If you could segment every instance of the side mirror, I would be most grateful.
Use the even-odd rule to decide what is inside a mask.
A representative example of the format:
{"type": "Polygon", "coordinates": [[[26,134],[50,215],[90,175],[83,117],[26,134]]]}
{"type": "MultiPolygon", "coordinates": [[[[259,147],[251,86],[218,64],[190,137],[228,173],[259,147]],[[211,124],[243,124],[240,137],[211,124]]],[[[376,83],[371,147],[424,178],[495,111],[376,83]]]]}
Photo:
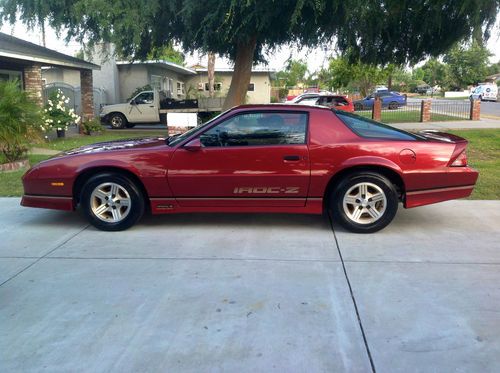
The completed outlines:
{"type": "Polygon", "coordinates": [[[136,103],[135,99],[134,99],[130,101],[130,104],[133,105],[137,105],[137,101],[136,103]]]}
{"type": "Polygon", "coordinates": [[[183,146],[183,148],[189,151],[193,151],[192,152],[200,150],[202,146],[201,142],[199,138],[195,138],[183,146]]]}

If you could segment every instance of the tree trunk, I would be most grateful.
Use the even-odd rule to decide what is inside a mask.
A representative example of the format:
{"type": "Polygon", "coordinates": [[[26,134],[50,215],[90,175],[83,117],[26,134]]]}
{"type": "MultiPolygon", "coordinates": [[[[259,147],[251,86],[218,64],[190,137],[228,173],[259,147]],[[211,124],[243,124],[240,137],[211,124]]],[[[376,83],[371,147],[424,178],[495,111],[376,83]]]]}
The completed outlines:
{"type": "Polygon", "coordinates": [[[208,76],[209,92],[209,97],[213,98],[214,96],[215,73],[215,54],[209,51],[208,55],[208,59],[207,72],[208,76]]]}
{"type": "Polygon", "coordinates": [[[391,72],[388,76],[387,86],[388,90],[391,90],[392,88],[392,74],[391,72]]]}
{"type": "Polygon", "coordinates": [[[250,81],[254,55],[256,44],[256,37],[252,37],[249,41],[238,43],[237,48],[234,69],[230,87],[222,109],[224,111],[244,103],[250,81]]]}

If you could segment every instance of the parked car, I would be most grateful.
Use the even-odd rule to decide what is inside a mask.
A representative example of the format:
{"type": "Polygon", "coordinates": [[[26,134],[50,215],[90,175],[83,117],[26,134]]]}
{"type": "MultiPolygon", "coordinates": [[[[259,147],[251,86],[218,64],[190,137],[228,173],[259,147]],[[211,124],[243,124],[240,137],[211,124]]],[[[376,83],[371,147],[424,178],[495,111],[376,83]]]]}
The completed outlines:
{"type": "Polygon", "coordinates": [[[185,116],[197,118],[195,113],[198,108],[198,100],[176,100],[166,97],[163,92],[155,90],[149,91],[142,91],[135,96],[129,101],[125,103],[102,106],[100,114],[100,120],[102,124],[108,124],[114,129],[132,128],[138,123],[149,123],[153,124],[160,123],[166,123],[166,116],[168,112],[173,110],[184,111],[185,116]]]}
{"type": "Polygon", "coordinates": [[[205,212],[288,213],[322,214],[325,209],[330,210],[334,219],[351,231],[363,233],[375,232],[389,224],[396,214],[399,201],[407,208],[470,196],[479,174],[467,165],[466,149],[467,141],[455,135],[437,132],[409,133],[350,113],[321,107],[297,105],[245,105],[228,110],[207,123],[175,137],[120,140],[88,145],[62,153],[31,168],[23,177],[24,194],[20,203],[24,206],[56,209],[72,211],[79,206],[91,224],[102,230],[115,231],[130,228],[143,214],[147,207],[154,214],[205,212]]]}
{"type": "Polygon", "coordinates": [[[372,109],[376,97],[380,97],[382,101],[382,107],[386,107],[390,109],[396,109],[402,106],[405,106],[407,101],[407,97],[397,92],[389,91],[380,91],[372,94],[362,99],[354,101],[354,107],[356,111],[372,109]]]}
{"type": "Polygon", "coordinates": [[[315,96],[307,96],[295,102],[295,104],[317,106],[323,106],[336,109],[350,112],[354,112],[354,106],[351,99],[341,95],[325,94],[320,94],[315,96]]]}
{"type": "Polygon", "coordinates": [[[314,91],[312,92],[305,92],[299,95],[295,96],[287,96],[287,100],[285,102],[286,104],[295,103],[306,98],[310,98],[317,97],[321,94],[330,94],[330,92],[326,91],[322,91],[316,92],[318,91],[314,91]]]}
{"type": "Polygon", "coordinates": [[[470,99],[477,99],[483,101],[497,101],[498,90],[498,86],[496,84],[492,83],[479,83],[479,85],[473,89],[471,95],[470,94],[470,99]]]}

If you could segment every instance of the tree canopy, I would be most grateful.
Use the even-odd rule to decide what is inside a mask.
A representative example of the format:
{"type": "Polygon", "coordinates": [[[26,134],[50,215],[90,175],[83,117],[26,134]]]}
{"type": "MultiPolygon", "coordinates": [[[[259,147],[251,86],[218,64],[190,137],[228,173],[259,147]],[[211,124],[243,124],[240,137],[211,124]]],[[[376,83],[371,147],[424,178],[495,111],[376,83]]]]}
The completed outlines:
{"type": "Polygon", "coordinates": [[[353,61],[376,64],[416,62],[429,55],[440,55],[456,42],[473,34],[488,37],[498,11],[500,0],[314,0],[245,0],[150,0],[146,1],[112,0],[0,0],[2,19],[14,22],[19,17],[23,22],[34,25],[45,19],[53,28],[66,30],[67,37],[89,42],[112,41],[122,53],[138,59],[146,58],[155,47],[162,47],[172,41],[180,43],[185,51],[213,52],[231,58],[235,63],[233,78],[225,107],[243,102],[250,77],[252,64],[265,58],[265,51],[290,43],[308,47],[335,42],[339,51],[353,61]]]}

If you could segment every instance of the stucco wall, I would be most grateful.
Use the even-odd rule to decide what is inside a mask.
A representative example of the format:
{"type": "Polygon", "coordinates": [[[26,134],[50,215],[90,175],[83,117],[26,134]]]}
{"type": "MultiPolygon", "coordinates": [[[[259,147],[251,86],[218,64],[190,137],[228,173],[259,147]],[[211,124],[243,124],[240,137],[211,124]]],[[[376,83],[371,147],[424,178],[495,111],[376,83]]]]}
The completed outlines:
{"type": "Polygon", "coordinates": [[[74,87],[80,87],[80,72],[77,70],[57,68],[50,68],[48,69],[42,69],[42,79],[44,79],[46,84],[56,83],[61,82],[71,85],[74,87]]]}
{"type": "Polygon", "coordinates": [[[150,83],[149,82],[148,73],[147,69],[145,65],[121,65],[117,68],[119,69],[119,82],[120,102],[125,102],[136,89],[150,83]]]}
{"type": "MultiPolygon", "coordinates": [[[[251,104],[263,104],[270,103],[270,86],[271,88],[269,73],[265,72],[253,72],[251,76],[250,83],[254,83],[254,91],[247,91],[247,99],[246,103],[251,104]]],[[[191,85],[192,93],[207,97],[209,95],[208,91],[198,91],[198,83],[202,83],[203,85],[208,82],[208,76],[206,72],[198,72],[197,76],[190,77],[185,88],[188,89],[191,85]]],[[[219,72],[215,71],[215,83],[222,83],[221,91],[215,93],[217,97],[225,97],[230,87],[232,74],[231,72],[219,72]]]]}

